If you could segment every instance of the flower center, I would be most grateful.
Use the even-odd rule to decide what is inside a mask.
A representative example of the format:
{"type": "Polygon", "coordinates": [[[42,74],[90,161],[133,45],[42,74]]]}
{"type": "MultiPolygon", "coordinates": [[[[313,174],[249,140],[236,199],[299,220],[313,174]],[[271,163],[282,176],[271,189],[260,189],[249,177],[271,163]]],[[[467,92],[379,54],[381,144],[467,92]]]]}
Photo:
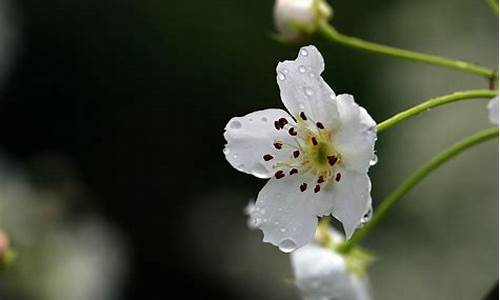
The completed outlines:
{"type": "MultiPolygon", "coordinates": [[[[341,155],[335,149],[331,141],[334,133],[332,129],[327,128],[320,122],[316,122],[307,117],[303,111],[296,118],[297,121],[296,126],[290,124],[286,118],[280,118],[273,123],[276,130],[286,130],[291,137],[293,137],[295,144],[288,144],[281,141],[273,141],[274,148],[280,151],[290,151],[290,158],[286,160],[277,162],[272,166],[277,170],[275,173],[275,178],[280,179],[286,176],[300,176],[304,179],[298,188],[301,192],[305,192],[309,186],[314,187],[313,190],[316,194],[321,190],[321,186],[325,184],[331,184],[334,180],[338,182],[341,178],[341,174],[338,170],[338,165],[341,159],[341,155]]],[[[263,159],[267,161],[275,158],[270,154],[264,154],[263,159]]]]}

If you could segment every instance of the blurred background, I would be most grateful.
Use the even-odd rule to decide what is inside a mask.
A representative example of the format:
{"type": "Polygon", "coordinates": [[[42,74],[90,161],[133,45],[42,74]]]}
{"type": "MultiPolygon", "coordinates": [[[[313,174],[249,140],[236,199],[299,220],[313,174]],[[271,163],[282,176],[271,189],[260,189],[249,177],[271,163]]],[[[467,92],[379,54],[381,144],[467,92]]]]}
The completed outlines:
{"type": "MultiPolygon", "coordinates": [[[[231,117],[270,107],[282,107],[274,71],[278,61],[295,58],[298,47],[273,42],[272,1],[221,1],[35,0],[0,0],[0,227],[7,233],[18,256],[15,264],[0,276],[0,299],[30,300],[87,299],[206,298],[229,299],[300,299],[291,281],[292,275],[288,257],[271,245],[261,243],[261,232],[248,230],[243,209],[266,182],[233,170],[223,157],[223,127],[231,117]]],[[[369,271],[375,299],[480,299],[498,282],[498,140],[467,151],[434,173],[409,194],[363,244],[379,258],[369,271]]],[[[498,19],[483,1],[459,0],[409,0],[367,1],[339,0],[330,2],[335,11],[334,25],[342,32],[375,41],[471,61],[494,68],[498,67],[498,19]]],[[[325,78],[337,93],[350,93],[378,121],[431,97],[469,88],[487,88],[488,82],[476,76],[388,58],[315,41],[326,60],[325,78]]],[[[374,206],[409,174],[443,148],[468,135],[489,126],[484,100],[441,107],[403,123],[380,136],[376,147],[380,162],[371,169],[374,206]]]]}

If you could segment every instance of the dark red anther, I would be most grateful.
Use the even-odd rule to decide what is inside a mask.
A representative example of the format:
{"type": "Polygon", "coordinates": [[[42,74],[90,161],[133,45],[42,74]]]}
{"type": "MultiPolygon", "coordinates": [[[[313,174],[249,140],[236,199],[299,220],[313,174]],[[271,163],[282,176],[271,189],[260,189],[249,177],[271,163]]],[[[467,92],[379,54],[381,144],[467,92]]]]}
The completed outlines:
{"type": "Polygon", "coordinates": [[[293,154],[294,158],[295,158],[299,157],[300,153],[300,151],[299,150],[295,150],[294,152],[293,150],[293,154]]]}
{"type": "Polygon", "coordinates": [[[312,140],[312,144],[316,146],[317,144],[318,146],[318,142],[316,138],[317,137],[312,137],[311,142],[312,140]]]}
{"type": "Polygon", "coordinates": [[[280,118],[278,121],[282,129],[283,128],[284,128],[285,125],[289,123],[288,122],[287,119],[283,118],[280,118]]]}
{"type": "Polygon", "coordinates": [[[337,162],[338,158],[334,155],[330,156],[327,156],[328,162],[330,166],[332,166],[337,162]]]}
{"type": "Polygon", "coordinates": [[[280,130],[282,128],[279,122],[277,120],[276,122],[275,120],[274,125],[277,130],[280,130]]]}
{"type": "Polygon", "coordinates": [[[341,178],[341,173],[337,173],[335,179],[338,183],[339,182],[341,178]]]}
{"type": "Polygon", "coordinates": [[[297,133],[293,127],[289,129],[288,133],[292,136],[296,136],[297,134],[297,133]]]}
{"type": "Polygon", "coordinates": [[[324,125],[320,122],[317,122],[316,125],[319,129],[324,129],[324,125]]]}
{"type": "Polygon", "coordinates": [[[301,111],[300,116],[305,122],[307,119],[307,118],[304,112],[302,112],[301,111]]]}
{"type": "Polygon", "coordinates": [[[318,193],[320,190],[320,185],[319,184],[315,186],[314,191],[316,193],[318,193]]]}
{"type": "Polygon", "coordinates": [[[276,172],[274,176],[275,176],[276,179],[279,179],[284,177],[285,175],[283,171],[281,170],[280,170],[276,172]]]}
{"type": "Polygon", "coordinates": [[[263,157],[264,160],[267,161],[272,160],[274,157],[273,156],[269,154],[265,154],[263,157]]]}
{"type": "Polygon", "coordinates": [[[274,147],[279,150],[280,149],[282,148],[282,143],[276,142],[272,144],[274,145],[274,147]]]}
{"type": "Polygon", "coordinates": [[[302,183],[300,186],[300,191],[303,192],[307,189],[307,184],[306,183],[302,183]]]}
{"type": "Polygon", "coordinates": [[[297,174],[298,172],[299,171],[295,168],[293,168],[289,171],[289,175],[297,174]]]}
{"type": "Polygon", "coordinates": [[[323,176],[319,176],[318,180],[317,181],[318,184],[320,184],[324,182],[324,177],[323,176]]]}

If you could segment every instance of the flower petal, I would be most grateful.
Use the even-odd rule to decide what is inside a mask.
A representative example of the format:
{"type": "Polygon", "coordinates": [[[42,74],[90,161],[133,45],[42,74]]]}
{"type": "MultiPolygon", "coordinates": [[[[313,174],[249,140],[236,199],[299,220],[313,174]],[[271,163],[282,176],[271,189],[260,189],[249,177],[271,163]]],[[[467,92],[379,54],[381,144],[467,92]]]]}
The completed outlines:
{"type": "Polygon", "coordinates": [[[370,195],[371,187],[371,183],[367,174],[363,174],[345,169],[340,171],[341,177],[340,181],[336,182],[332,190],[333,203],[332,210],[332,215],[342,223],[347,238],[350,238],[354,232],[361,224],[365,220],[364,215],[372,208],[372,200],[370,195]]]}
{"type": "Polygon", "coordinates": [[[487,106],[489,114],[489,119],[492,124],[498,125],[499,123],[499,100],[498,96],[489,101],[489,102],[487,106]]]}
{"type": "Polygon", "coordinates": [[[286,130],[277,130],[274,125],[275,121],[281,118],[285,118],[289,123],[294,124],[293,118],[283,110],[277,109],[267,109],[248,114],[242,117],[233,117],[227,124],[225,128],[224,136],[227,142],[223,151],[226,158],[235,169],[255,176],[259,178],[268,178],[272,176],[275,171],[272,167],[275,162],[289,159],[290,155],[289,151],[281,150],[276,149],[273,145],[274,141],[280,141],[284,143],[294,144],[293,140],[286,130]],[[264,159],[264,155],[270,155],[268,158],[264,159]]]}
{"type": "Polygon", "coordinates": [[[375,130],[376,126],[375,122],[363,107],[359,106],[354,100],[353,96],[346,94],[337,95],[339,116],[339,124],[333,136],[333,143],[342,156],[342,162],[345,167],[350,170],[354,170],[363,173],[368,172],[370,165],[374,164],[375,160],[374,146],[377,138],[375,130]]]}
{"type": "Polygon", "coordinates": [[[307,117],[311,117],[315,122],[321,122],[328,127],[337,119],[337,106],[335,100],[335,94],[321,76],[320,76],[324,69],[324,61],[319,51],[313,46],[307,46],[300,49],[298,56],[294,61],[288,61],[280,62],[277,67],[277,81],[280,88],[280,92],[281,98],[285,106],[294,117],[298,118],[300,113],[304,112],[307,117]]]}

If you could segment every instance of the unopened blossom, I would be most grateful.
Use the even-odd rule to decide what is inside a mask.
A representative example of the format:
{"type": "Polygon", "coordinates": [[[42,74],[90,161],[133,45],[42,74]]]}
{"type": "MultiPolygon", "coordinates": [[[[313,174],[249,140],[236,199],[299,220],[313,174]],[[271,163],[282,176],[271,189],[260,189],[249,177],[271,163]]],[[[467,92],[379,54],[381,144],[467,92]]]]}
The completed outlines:
{"type": "Polygon", "coordinates": [[[349,238],[371,210],[371,184],[367,173],[369,168],[374,162],[374,145],[376,138],[375,128],[376,124],[366,111],[356,103],[351,95],[346,94],[336,95],[321,77],[324,67],[323,57],[314,46],[302,47],[296,60],[280,62],[277,67],[277,81],[280,88],[282,101],[289,112],[279,109],[267,109],[254,112],[241,117],[232,118],[226,126],[224,136],[227,142],[224,153],[231,165],[238,170],[262,178],[270,178],[258,195],[255,205],[251,212],[254,224],[265,233],[263,241],[277,245],[283,252],[290,252],[306,244],[312,240],[319,216],[332,215],[342,222],[346,234],[349,238]]]}
{"type": "Polygon", "coordinates": [[[489,119],[492,124],[498,125],[499,123],[499,100],[498,96],[489,101],[489,102],[487,106],[489,117],[489,119]]]}
{"type": "MultiPolygon", "coordinates": [[[[357,267],[354,271],[351,264],[355,264],[357,260],[363,260],[363,256],[357,257],[348,257],[322,245],[317,240],[293,252],[290,257],[296,285],[299,289],[304,299],[311,300],[336,299],[343,300],[367,300],[371,299],[371,295],[367,277],[365,272],[359,272],[357,267]]],[[[333,245],[337,245],[343,240],[339,233],[331,229],[330,236],[333,245]]]]}
{"type": "Polygon", "coordinates": [[[299,41],[305,39],[315,31],[320,22],[328,20],[332,14],[331,9],[327,2],[323,0],[276,0],[274,8],[274,19],[276,28],[280,34],[280,38],[286,41],[299,41]]]}

